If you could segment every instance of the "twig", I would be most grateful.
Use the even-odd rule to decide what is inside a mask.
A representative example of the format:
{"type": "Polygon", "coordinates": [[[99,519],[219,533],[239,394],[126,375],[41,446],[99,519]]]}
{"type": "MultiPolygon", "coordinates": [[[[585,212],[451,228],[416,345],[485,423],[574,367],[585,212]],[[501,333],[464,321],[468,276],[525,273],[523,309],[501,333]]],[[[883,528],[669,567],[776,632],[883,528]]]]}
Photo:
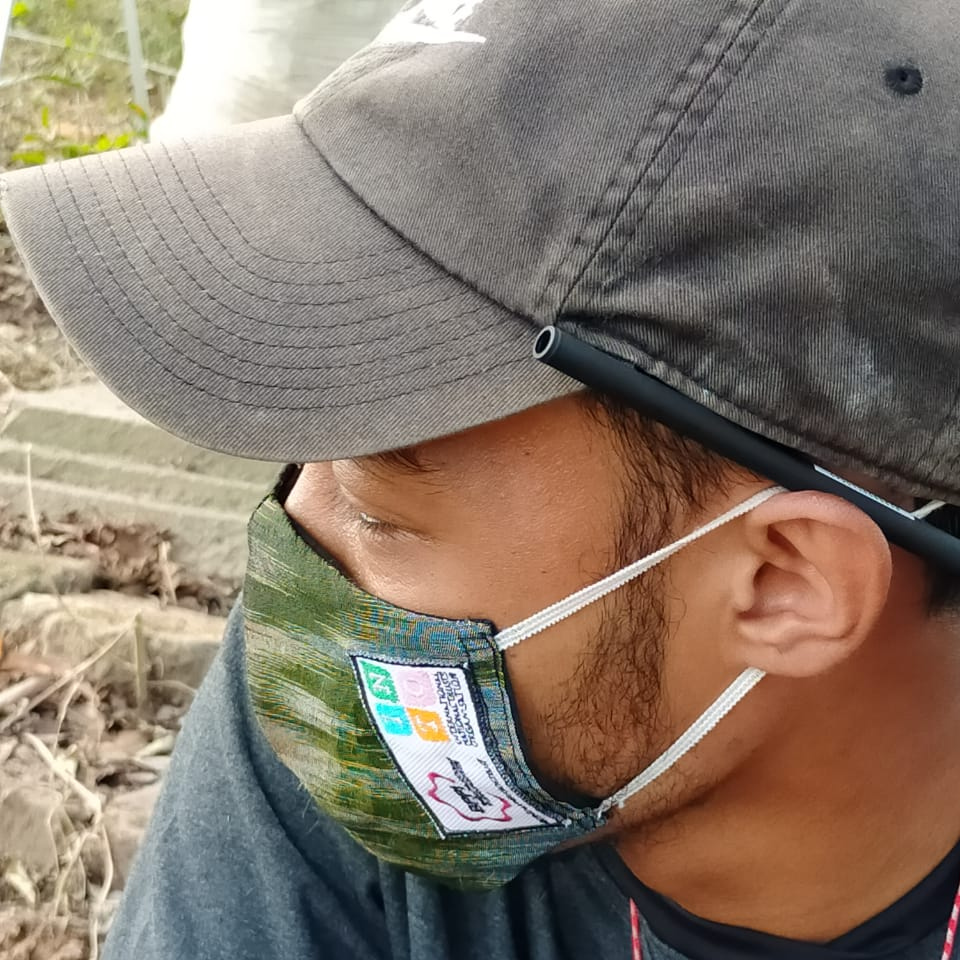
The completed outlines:
{"type": "Polygon", "coordinates": [[[32,535],[38,551],[43,554],[40,525],[34,502],[32,475],[32,444],[28,443],[24,447],[26,494],[27,506],[32,535]]]}
{"type": "MultiPolygon", "coordinates": [[[[10,379],[0,371],[0,389],[2,389],[2,397],[0,397],[6,403],[3,413],[3,419],[0,423],[0,437],[4,434],[17,415],[16,405],[14,402],[16,391],[10,379]]],[[[0,90],[4,84],[0,81],[0,90]]]]}
{"type": "Polygon", "coordinates": [[[0,691],[0,711],[3,711],[19,702],[23,697],[30,698],[48,683],[47,679],[41,676],[27,677],[23,680],[13,684],[0,691]]]}
{"type": "Polygon", "coordinates": [[[0,722],[0,734],[8,729],[39,705],[72,681],[83,674],[116,646],[118,642],[126,636],[128,628],[126,626],[117,636],[106,642],[97,650],[9,716],[0,722]]]}
{"type": "Polygon", "coordinates": [[[113,883],[115,866],[105,825],[101,823],[99,827],[102,844],[104,872],[103,872],[102,885],[90,913],[90,926],[89,930],[90,948],[89,960],[98,960],[99,954],[99,925],[102,914],[113,883]]]}
{"type": "Polygon", "coordinates": [[[23,732],[23,739],[31,746],[55,776],[62,780],[69,788],[88,808],[90,815],[96,824],[102,814],[102,802],[99,796],[84,786],[73,776],[64,770],[44,743],[35,734],[28,732],[23,732]]]}
{"type": "Polygon", "coordinates": [[[134,620],[134,657],[135,679],[135,695],[137,711],[142,715],[147,705],[148,700],[147,681],[147,675],[149,667],[146,642],[142,627],[142,618],[138,613],[134,620]]]}
{"type": "Polygon", "coordinates": [[[36,887],[26,872],[22,863],[16,859],[13,863],[9,864],[1,878],[14,889],[27,903],[32,908],[36,906],[38,893],[36,887]]]}
{"type": "Polygon", "coordinates": [[[169,559],[169,542],[165,539],[160,539],[158,546],[158,568],[161,580],[161,605],[165,606],[169,603],[176,603],[177,597],[172,572],[172,566],[169,559]]]}
{"type": "Polygon", "coordinates": [[[84,680],[78,676],[74,681],[62,699],[57,715],[56,738],[58,741],[60,736],[67,712],[84,680]]]}
{"type": "Polygon", "coordinates": [[[60,906],[63,899],[68,879],[79,859],[86,843],[94,836],[99,823],[82,831],[71,846],[64,864],[59,871],[53,897],[48,911],[46,923],[42,929],[49,929],[52,925],[59,912],[60,906]]]}
{"type": "Polygon", "coordinates": [[[86,629],[65,602],[47,562],[47,552],[43,546],[39,518],[36,510],[33,489],[32,464],[32,444],[27,443],[24,450],[25,456],[25,479],[27,508],[33,538],[40,560],[43,572],[47,579],[50,588],[60,608],[84,635],[88,635],[86,629]]]}

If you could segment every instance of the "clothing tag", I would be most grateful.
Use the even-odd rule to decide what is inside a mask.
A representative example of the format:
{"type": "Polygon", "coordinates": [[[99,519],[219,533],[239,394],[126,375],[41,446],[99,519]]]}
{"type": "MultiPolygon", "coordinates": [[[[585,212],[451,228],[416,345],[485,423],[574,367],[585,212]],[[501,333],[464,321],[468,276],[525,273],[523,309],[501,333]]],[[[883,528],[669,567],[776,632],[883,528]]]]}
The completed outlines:
{"type": "Polygon", "coordinates": [[[462,668],[390,663],[354,656],[354,663],[367,710],[399,769],[443,835],[501,832],[558,824],[558,818],[544,814],[523,801],[498,772],[485,745],[467,675],[462,668]]]}

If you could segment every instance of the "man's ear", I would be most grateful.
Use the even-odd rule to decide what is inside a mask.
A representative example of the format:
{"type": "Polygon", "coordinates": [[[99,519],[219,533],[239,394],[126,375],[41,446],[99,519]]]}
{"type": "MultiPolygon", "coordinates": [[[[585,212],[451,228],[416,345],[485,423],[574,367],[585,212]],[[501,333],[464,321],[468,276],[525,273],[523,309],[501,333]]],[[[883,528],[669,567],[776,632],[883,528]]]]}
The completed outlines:
{"type": "Polygon", "coordinates": [[[872,631],[886,604],[892,573],[891,549],[880,529],[867,515],[840,498],[812,492],[778,494],[745,516],[743,551],[736,568],[733,601],[738,654],[744,661],[773,675],[804,677],[826,672],[852,654],[872,631]]]}

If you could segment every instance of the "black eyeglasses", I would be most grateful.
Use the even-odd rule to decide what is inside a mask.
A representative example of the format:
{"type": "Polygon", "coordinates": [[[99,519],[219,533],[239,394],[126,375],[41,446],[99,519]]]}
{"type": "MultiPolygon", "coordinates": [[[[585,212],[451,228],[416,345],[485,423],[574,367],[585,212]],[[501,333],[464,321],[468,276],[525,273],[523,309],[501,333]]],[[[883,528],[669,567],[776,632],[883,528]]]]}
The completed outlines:
{"type": "MultiPolygon", "coordinates": [[[[836,495],[858,507],[878,525],[890,542],[930,560],[951,573],[960,575],[960,540],[930,524],[916,516],[805,459],[801,454],[723,418],[624,360],[607,353],[551,325],[539,332],[534,344],[534,357],[593,389],[611,395],[644,414],[713,451],[790,490],[811,490],[836,495]]],[[[934,510],[940,503],[928,505],[934,510]]]]}

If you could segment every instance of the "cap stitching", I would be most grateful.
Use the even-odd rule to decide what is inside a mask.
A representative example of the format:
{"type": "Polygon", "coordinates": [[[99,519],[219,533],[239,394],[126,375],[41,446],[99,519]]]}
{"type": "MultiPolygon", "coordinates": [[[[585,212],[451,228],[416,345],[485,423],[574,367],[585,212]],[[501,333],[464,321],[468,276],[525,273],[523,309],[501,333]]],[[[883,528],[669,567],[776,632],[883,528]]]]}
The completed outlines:
{"type": "MultiPolygon", "coordinates": [[[[275,303],[287,306],[337,306],[372,300],[388,294],[413,290],[441,282],[456,282],[449,275],[431,277],[425,280],[377,293],[337,300],[311,301],[304,301],[282,298],[260,296],[236,284],[219,269],[215,263],[210,260],[192,237],[187,227],[176,212],[169,194],[164,190],[165,199],[184,230],[188,234],[194,246],[201,254],[203,258],[230,288],[240,291],[262,302],[275,303]]],[[[209,290],[202,287],[194,273],[185,270],[188,276],[200,286],[204,293],[217,303],[237,316],[273,326],[277,326],[287,329],[307,329],[311,324],[295,324],[279,323],[244,313],[223,302],[209,290]]],[[[176,263],[183,267],[183,262],[172,248],[150,212],[150,205],[145,202],[136,184],[136,179],[130,174],[140,204],[154,228],[159,238],[176,263]]],[[[119,193],[101,156],[100,161],[103,166],[113,193],[128,224],[133,226],[119,193]]],[[[98,199],[98,205],[103,213],[104,219],[116,239],[121,252],[125,252],[111,225],[111,218],[103,211],[98,199]]],[[[368,279],[377,279],[376,274],[350,280],[336,281],[340,286],[368,279]]],[[[471,291],[458,291],[449,297],[427,303],[441,303],[471,291]]],[[[146,245],[141,245],[141,249],[145,252],[154,266],[160,267],[151,256],[146,245]]],[[[361,320],[337,325],[342,327],[353,326],[361,320]]],[[[403,271],[380,275],[383,277],[396,276],[403,271]]],[[[234,260],[235,265],[243,270],[248,268],[234,260]]],[[[96,193],[88,176],[91,186],[91,194],[96,198],[96,193]]],[[[317,289],[325,288],[328,284],[316,284],[317,289]]],[[[431,262],[423,265],[435,269],[431,262]]],[[[421,265],[415,263],[409,270],[421,265]]],[[[199,209],[195,208],[196,212],[201,215],[199,209]]],[[[317,266],[325,265],[318,261],[317,266]]],[[[300,287],[307,284],[295,284],[300,287]]],[[[389,314],[377,318],[386,318],[389,314]]]]}
{"type": "MultiPolygon", "coordinates": [[[[286,298],[275,298],[257,293],[239,285],[222,271],[196,240],[174,204],[152,160],[148,157],[148,162],[171,211],[195,249],[219,276],[229,284],[255,298],[263,301],[297,305],[325,305],[325,302],[297,301],[286,298]]],[[[210,230],[211,235],[230,262],[250,276],[271,283],[284,286],[317,289],[354,283],[364,280],[399,275],[423,265],[415,263],[401,269],[378,274],[368,274],[346,279],[317,283],[274,279],[258,272],[244,264],[240,264],[214,231],[210,230]]],[[[150,205],[145,203],[136,181],[121,152],[118,156],[133,185],[143,210],[149,214],[150,205]]],[[[173,167],[185,195],[196,213],[202,217],[199,210],[191,200],[190,195],[177,170],[173,167]]],[[[119,200],[119,194],[110,177],[103,155],[99,155],[99,160],[107,175],[119,200]]],[[[329,265],[322,260],[310,266],[329,265]]],[[[163,236],[162,230],[157,229],[158,235],[163,236]]],[[[156,222],[151,216],[151,221],[156,228],[156,222]]]]}
{"type": "MultiPolygon", "coordinates": [[[[85,260],[71,237],[55,194],[50,186],[46,169],[40,169],[60,224],[89,282],[91,291],[97,294],[113,318],[150,359],[173,378],[199,392],[238,406],[275,410],[304,410],[306,406],[290,406],[274,405],[264,402],[249,402],[225,397],[201,385],[186,380],[150,351],[145,344],[122,319],[119,313],[101,291],[90,273],[85,260]]],[[[186,355],[173,343],[161,335],[137,307],[107,265],[111,278],[135,313],[161,342],[192,365],[214,374],[223,381],[248,386],[258,386],[295,393],[316,392],[324,387],[273,386],[231,377],[186,355]]],[[[364,380],[366,384],[384,383],[396,377],[429,369],[433,364],[402,371],[390,377],[364,380]]],[[[337,409],[363,405],[374,400],[357,402],[325,403],[321,409],[337,409]]],[[[95,248],[99,249],[85,220],[79,216],[77,222],[95,248]]],[[[473,352],[460,354],[461,359],[475,357],[500,344],[488,344],[473,352]]],[[[470,373],[445,380],[438,381],[436,385],[444,386],[471,378],[470,373]]],[[[388,400],[425,392],[416,389],[392,394],[379,400],[388,400]]],[[[508,360],[486,368],[485,372],[515,364],[518,360],[508,360]]],[[[63,178],[78,213],[80,209],[69,181],[63,178]]],[[[301,371],[338,369],[334,366],[326,368],[297,368],[301,371]]],[[[520,340],[526,334],[518,332],[512,339],[520,340]]],[[[223,357],[234,359],[231,355],[220,352],[223,357]]],[[[397,356],[407,356],[400,352],[397,356]]],[[[153,296],[153,301],[160,305],[153,296]]]]}
{"type": "MultiPolygon", "coordinates": [[[[615,214],[603,236],[588,259],[570,285],[561,303],[561,311],[592,265],[602,257],[608,257],[611,268],[622,260],[627,247],[639,229],[647,213],[692,144],[700,134],[706,121],[713,113],[778,19],[795,0],[759,0],[750,15],[745,19],[677,117],[669,132],[640,173],[631,191],[615,214]],[[621,238],[615,251],[605,245],[622,221],[626,211],[643,187],[652,186],[648,197],[625,236],[621,238]],[[745,46],[740,42],[763,12],[779,2],[780,8],[774,11],[767,25],[761,27],[753,41],[745,46]],[[676,154],[667,168],[658,175],[649,176],[668,149],[676,145],[676,154]],[[711,89],[711,81],[722,71],[729,74],[718,90],[711,89]],[[737,57],[730,55],[735,49],[737,57]],[[684,122],[696,118],[689,124],[684,122]]],[[[634,149],[643,141],[641,137],[634,149]]]]}
{"type": "MultiPolygon", "coordinates": [[[[511,315],[525,321],[529,326],[539,328],[535,321],[525,314],[520,312],[458,272],[449,268],[415,243],[367,202],[340,173],[329,159],[315,147],[320,158],[328,167],[344,188],[355,198],[357,202],[382,224],[388,230],[402,239],[407,246],[435,266],[438,270],[502,309],[511,315]]],[[[299,117],[294,115],[300,128],[300,132],[308,142],[313,143],[303,127],[299,117]]]]}
{"type": "MultiPolygon", "coordinates": [[[[352,282],[356,280],[370,279],[370,276],[361,276],[346,280],[318,284],[309,282],[277,279],[258,272],[248,265],[240,263],[214,231],[208,227],[210,234],[219,247],[223,250],[230,262],[237,266],[248,275],[267,282],[285,286],[317,288],[352,282]]],[[[171,199],[166,187],[152,158],[144,151],[145,158],[156,178],[157,183],[166,198],[171,210],[198,251],[219,274],[219,269],[193,237],[192,233],[187,227],[171,199]]],[[[168,154],[169,165],[182,189],[184,195],[196,213],[204,219],[184,182],[176,165],[168,154]]],[[[117,155],[132,181],[145,210],[150,206],[144,203],[135,179],[128,166],[122,152],[117,155]]],[[[303,262],[302,266],[330,265],[333,261],[303,262]]],[[[236,223],[231,221],[241,239],[250,245],[244,233],[236,223]]],[[[400,273],[415,268],[418,264],[390,273],[400,273]]],[[[403,250],[402,246],[396,246],[389,251],[394,252],[403,250]]],[[[105,165],[103,155],[99,155],[100,163],[105,165]]],[[[357,262],[353,259],[340,262],[357,262]]],[[[384,276],[392,274],[379,274],[384,276]]]]}
{"type": "MultiPolygon", "coordinates": [[[[538,306],[543,309],[547,308],[550,293],[555,284],[559,282],[561,273],[568,265],[577,249],[587,243],[583,236],[592,229],[595,222],[604,219],[608,199],[624,178],[624,172],[636,164],[634,154],[638,146],[664,113],[662,109],[651,117],[638,138],[631,146],[626,156],[610,177],[605,187],[598,195],[586,219],[578,231],[563,258],[558,261],[548,278],[538,302],[538,306]]],[[[694,65],[702,60],[703,46],[687,63],[672,91],[671,95],[688,74],[694,65]]],[[[703,45],[707,46],[717,36],[724,22],[721,18],[703,45]]]]}
{"type": "MultiPolygon", "coordinates": [[[[664,170],[659,180],[653,182],[654,188],[627,232],[620,241],[618,251],[604,251],[598,247],[590,263],[605,252],[611,257],[611,267],[623,261],[627,249],[641,227],[646,215],[669,180],[671,175],[686,156],[686,152],[702,132],[705,121],[713,114],[729,90],[733,82],[747,65],[777,22],[779,17],[793,4],[794,0],[778,0],[783,4],[750,47],[745,49],[743,56],[723,88],[717,95],[679,150],[668,168],[664,170]]],[[[643,178],[641,177],[617,218],[611,225],[610,233],[612,233],[627,206],[643,185],[643,178]]],[[[564,299],[565,303],[590,266],[589,262],[573,284],[564,299]]]]}
{"type": "MultiPolygon", "coordinates": [[[[592,230],[598,221],[610,220],[581,268],[577,271],[559,305],[558,313],[569,295],[600,250],[645,174],[669,143],[676,129],[740,34],[767,0],[757,0],[746,18],[742,20],[729,42],[725,46],[713,66],[696,85],[684,102],[677,106],[672,103],[673,97],[688,83],[694,71],[706,62],[705,53],[727,24],[729,17],[719,19],[711,33],[690,58],[668,94],[664,99],[663,106],[650,118],[597,198],[586,220],[574,238],[565,255],[553,269],[537,304],[542,310],[548,307],[552,288],[561,281],[561,274],[570,264],[576,251],[586,244],[585,235],[592,230]],[[676,114],[667,133],[639,171],[633,172],[638,163],[637,149],[669,114],[676,114]],[[623,183],[634,182],[621,204],[611,213],[609,209],[617,191],[625,189],[623,183]]],[[[741,5],[738,0],[733,7],[741,5]]]]}
{"type": "MultiPolygon", "coordinates": [[[[100,211],[123,255],[142,284],[148,298],[172,323],[178,329],[195,342],[216,351],[222,356],[241,363],[258,363],[262,367],[297,372],[338,370],[337,369],[363,366],[364,363],[345,363],[341,362],[328,366],[299,366],[267,363],[246,358],[222,349],[193,332],[177,321],[174,315],[166,309],[150,288],[143,282],[143,278],[126,255],[107,217],[100,211]]],[[[249,385],[270,386],[256,381],[230,377],[204,364],[182,352],[174,343],[159,333],[138,308],[114,272],[95,239],[85,219],[81,217],[80,221],[91,243],[101,256],[105,266],[113,281],[124,297],[140,318],[144,320],[156,337],[190,362],[230,381],[249,385]]],[[[448,343],[454,343],[480,332],[494,328],[499,322],[483,326],[479,326],[463,336],[444,341],[448,343]]],[[[338,346],[357,346],[383,342],[401,334],[403,330],[381,338],[368,338],[363,340],[361,344],[346,344],[338,346]]],[[[396,352],[396,356],[411,356],[429,349],[429,345],[406,351],[396,352]]],[[[475,310],[455,315],[450,320],[462,319],[480,312],[485,304],[475,310]]],[[[80,210],[76,195],[69,182],[64,178],[69,193],[79,214],[80,210]]],[[[270,345],[277,349],[297,349],[291,345],[270,345]]],[[[183,301],[202,320],[208,321],[187,302],[183,301]]],[[[367,383],[383,382],[392,378],[388,377],[381,380],[366,380],[367,383]]],[[[92,187],[85,165],[81,170],[92,187]]],[[[231,332],[214,324],[210,324],[223,332],[231,332]]],[[[141,346],[144,344],[138,338],[134,337],[141,346]]],[[[177,293],[176,287],[170,284],[172,290],[177,293]]],[[[233,334],[238,339],[243,339],[239,335],[233,334]]],[[[330,345],[332,349],[339,345],[330,345]]],[[[289,389],[307,389],[307,388],[290,388],[289,389]]],[[[181,267],[184,265],[177,261],[181,267]]]]}
{"type": "MultiPolygon", "coordinates": [[[[373,256],[378,256],[405,248],[401,244],[347,258],[319,261],[290,259],[278,257],[258,247],[247,238],[219,199],[203,174],[201,165],[189,141],[183,141],[183,146],[193,162],[197,173],[217,207],[234,228],[243,243],[259,257],[273,262],[296,266],[313,266],[319,263],[326,264],[351,262],[373,256]]],[[[176,170],[176,164],[171,153],[166,144],[160,142],[159,147],[165,152],[172,167],[176,170]]],[[[324,159],[317,150],[319,159],[325,163],[324,159]]]]}
{"type": "MultiPolygon", "coordinates": [[[[276,327],[286,330],[304,330],[315,328],[316,323],[302,324],[284,323],[245,313],[224,302],[201,284],[196,276],[189,271],[167,242],[146,207],[143,208],[173,260],[206,296],[235,316],[267,326],[276,327]]],[[[264,346],[280,346],[269,341],[262,341],[243,336],[204,315],[184,297],[154,258],[146,244],[141,244],[140,248],[160,276],[194,314],[215,328],[241,341],[264,346]]],[[[395,311],[370,315],[348,322],[324,325],[324,329],[331,330],[357,326],[372,320],[388,319],[406,313],[449,302],[461,296],[471,295],[476,296],[471,290],[461,289],[447,297],[427,301],[395,311]]],[[[88,194],[94,198],[106,226],[114,240],[121,255],[145,288],[150,290],[147,280],[128,255],[126,247],[115,231],[112,221],[100,202],[85,164],[81,169],[86,177],[89,189],[88,194]]],[[[133,229],[134,225],[114,186],[114,196],[128,225],[133,229]]],[[[415,284],[409,286],[386,291],[377,296],[385,296],[392,293],[405,292],[427,284],[415,284]]],[[[406,333],[417,332],[427,328],[431,324],[425,323],[418,326],[408,325],[403,328],[406,333]]],[[[328,306],[338,306],[355,300],[325,302],[305,305],[328,306]]],[[[481,307],[474,311],[468,311],[456,317],[466,316],[479,311],[481,307]]],[[[328,344],[331,347],[350,346],[346,344],[328,344]]],[[[154,301],[160,306],[160,301],[151,291],[154,301]]],[[[143,198],[138,194],[138,198],[143,205],[143,198]]],[[[443,281],[452,279],[444,276],[443,281]]],[[[287,348],[295,346],[288,343],[287,348]]],[[[363,342],[375,342],[370,339],[363,342]]]]}

